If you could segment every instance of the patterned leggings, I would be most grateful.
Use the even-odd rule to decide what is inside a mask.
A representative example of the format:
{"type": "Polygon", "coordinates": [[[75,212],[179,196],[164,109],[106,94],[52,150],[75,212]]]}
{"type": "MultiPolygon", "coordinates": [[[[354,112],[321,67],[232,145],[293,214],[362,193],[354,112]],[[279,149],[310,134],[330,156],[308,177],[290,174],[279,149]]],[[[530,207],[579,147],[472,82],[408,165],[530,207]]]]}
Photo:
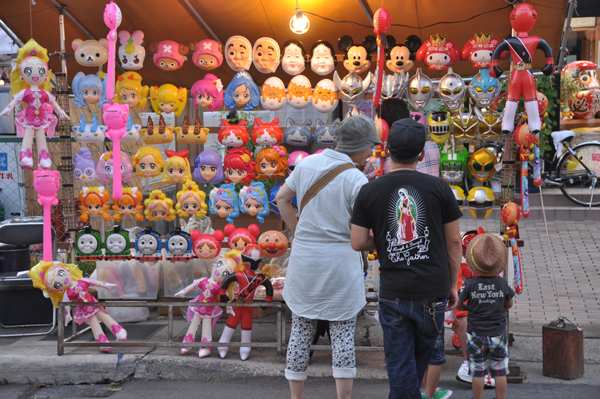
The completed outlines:
{"type": "MultiPolygon", "coordinates": [[[[316,332],[317,324],[317,320],[307,319],[294,314],[292,320],[292,326],[289,344],[287,350],[285,375],[288,380],[304,381],[307,377],[307,369],[309,361],[310,346],[316,332]]],[[[334,378],[355,378],[356,374],[355,358],[354,335],[356,324],[356,316],[351,319],[342,321],[330,321],[330,331],[332,347],[332,366],[334,378]]]]}

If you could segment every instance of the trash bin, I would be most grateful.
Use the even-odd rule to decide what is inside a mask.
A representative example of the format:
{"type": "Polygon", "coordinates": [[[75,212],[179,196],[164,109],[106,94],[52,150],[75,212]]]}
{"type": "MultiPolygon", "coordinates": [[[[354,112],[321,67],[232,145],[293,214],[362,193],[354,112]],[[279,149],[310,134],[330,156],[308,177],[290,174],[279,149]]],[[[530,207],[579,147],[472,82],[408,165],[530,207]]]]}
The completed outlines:
{"type": "Polygon", "coordinates": [[[41,290],[34,288],[30,277],[16,277],[16,272],[11,273],[0,273],[0,323],[4,326],[13,326],[50,325],[53,321],[53,307],[52,302],[49,298],[45,298],[41,290]]]}
{"type": "Polygon", "coordinates": [[[28,270],[31,268],[30,255],[30,250],[29,245],[16,245],[0,243],[0,273],[16,272],[21,271],[28,270]]]}

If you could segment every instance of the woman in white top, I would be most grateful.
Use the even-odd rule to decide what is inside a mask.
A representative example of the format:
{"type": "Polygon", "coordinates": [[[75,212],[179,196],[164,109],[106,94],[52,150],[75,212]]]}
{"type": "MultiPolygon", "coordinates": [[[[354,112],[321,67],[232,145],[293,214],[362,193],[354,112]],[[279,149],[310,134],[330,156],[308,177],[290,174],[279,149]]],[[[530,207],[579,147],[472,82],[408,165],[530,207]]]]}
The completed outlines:
{"type": "Polygon", "coordinates": [[[350,244],[350,220],[355,199],[362,185],[367,184],[367,178],[356,167],[343,171],[318,192],[306,205],[298,222],[291,200],[296,195],[300,206],[307,191],[325,175],[337,167],[346,163],[362,166],[370,155],[372,146],[380,143],[373,120],[363,116],[353,116],[346,119],[336,128],[337,144],[335,151],[327,149],[323,153],[305,158],[296,167],[278,193],[276,199],[281,215],[294,234],[294,239],[290,257],[283,297],[293,314],[292,329],[287,352],[285,376],[290,381],[291,399],[301,399],[309,358],[310,345],[315,333],[318,319],[330,321],[330,332],[332,344],[332,367],[339,399],[351,397],[353,380],[356,375],[354,345],[354,334],[357,313],[366,305],[364,292],[363,269],[361,254],[353,250],[350,244]]]}

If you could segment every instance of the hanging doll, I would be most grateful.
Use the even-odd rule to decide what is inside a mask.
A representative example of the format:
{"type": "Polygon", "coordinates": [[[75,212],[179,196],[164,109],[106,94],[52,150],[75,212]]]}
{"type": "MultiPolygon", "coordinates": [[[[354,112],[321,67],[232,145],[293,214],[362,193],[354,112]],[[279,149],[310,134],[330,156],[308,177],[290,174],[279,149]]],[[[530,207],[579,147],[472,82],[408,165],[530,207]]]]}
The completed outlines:
{"type": "Polygon", "coordinates": [[[179,116],[185,108],[187,97],[187,89],[182,87],[178,88],[171,84],[165,84],[159,87],[153,86],[150,90],[150,97],[153,110],[159,115],[163,113],[167,114],[175,112],[175,116],[179,116]]]}
{"type": "Polygon", "coordinates": [[[129,70],[137,70],[142,69],[146,53],[143,43],[144,39],[144,33],[139,30],[135,31],[131,34],[127,31],[122,30],[118,33],[120,46],[118,50],[118,57],[123,68],[129,70]]]}
{"type": "Polygon", "coordinates": [[[114,212],[113,219],[117,223],[121,221],[123,215],[129,215],[134,216],[136,221],[139,222],[144,221],[143,212],[144,207],[142,203],[143,199],[143,193],[136,187],[123,187],[123,196],[117,200],[113,198],[114,205],[112,207],[114,212]]]}
{"type": "Polygon", "coordinates": [[[154,64],[159,68],[165,71],[174,71],[182,67],[183,63],[187,60],[186,56],[189,51],[189,47],[170,40],[165,40],[158,43],[154,43],[150,44],[149,49],[154,52],[153,59],[154,64]]]}
{"type": "Polygon", "coordinates": [[[193,52],[192,59],[193,63],[198,67],[205,70],[212,70],[220,66],[223,61],[223,44],[209,38],[201,41],[190,43],[190,48],[193,52]]]}
{"type": "Polygon", "coordinates": [[[136,72],[129,71],[117,77],[115,88],[115,100],[120,104],[128,104],[131,111],[137,107],[141,111],[146,105],[148,100],[149,86],[142,86],[142,77],[136,72]]]}
{"type": "MultiPolygon", "coordinates": [[[[183,298],[186,294],[196,289],[200,289],[202,293],[190,301],[190,303],[199,302],[207,302],[216,303],[221,289],[221,284],[225,278],[235,273],[239,266],[232,258],[227,257],[223,257],[213,264],[209,278],[203,278],[196,280],[190,285],[184,289],[176,293],[175,296],[183,298]]],[[[222,309],[218,306],[188,306],[187,318],[190,323],[188,330],[183,340],[183,343],[189,343],[194,342],[197,331],[202,319],[202,343],[207,343],[212,342],[212,331],[217,321],[223,313],[222,309]]],[[[212,348],[205,348],[201,347],[198,354],[199,358],[203,358],[211,354],[212,348]]],[[[186,354],[192,349],[189,347],[181,348],[181,354],[186,354]]]]}
{"type": "Polygon", "coordinates": [[[144,202],[146,209],[144,212],[147,220],[152,221],[157,221],[161,220],[170,221],[174,220],[176,216],[176,212],[173,208],[173,201],[169,198],[160,190],[153,190],[144,202]]]}
{"type": "Polygon", "coordinates": [[[224,179],[223,166],[221,157],[217,152],[210,150],[204,150],[194,159],[195,167],[193,174],[193,179],[198,182],[203,183],[211,183],[213,184],[222,182],[224,179]]]}
{"type": "Polygon", "coordinates": [[[191,233],[191,238],[193,242],[192,250],[197,258],[206,260],[207,259],[213,259],[220,255],[221,249],[221,242],[225,239],[224,233],[220,230],[216,230],[211,234],[202,234],[197,230],[193,230],[191,233]]]}
{"type": "Polygon", "coordinates": [[[255,163],[252,158],[252,154],[247,148],[233,148],[226,151],[224,162],[224,171],[227,184],[228,183],[232,183],[236,184],[241,182],[243,185],[247,185],[254,179],[255,173],[255,163]]]}
{"type": "Polygon", "coordinates": [[[47,146],[45,135],[52,139],[58,119],[52,112],[53,108],[61,119],[69,120],[69,116],[64,112],[50,92],[51,86],[48,77],[50,73],[47,63],[49,59],[47,54],[47,50],[43,48],[31,38],[24,46],[19,49],[15,65],[11,77],[11,91],[13,99],[0,114],[0,116],[9,115],[12,110],[21,103],[27,103],[27,108],[15,114],[15,122],[18,134],[23,140],[19,160],[19,164],[22,169],[33,167],[32,143],[35,135],[38,152],[38,166],[44,169],[48,169],[53,165],[47,146]]]}
{"type": "Polygon", "coordinates": [[[80,192],[78,197],[81,204],[80,206],[81,214],[80,219],[82,222],[87,223],[90,216],[101,215],[104,221],[109,221],[111,218],[109,213],[110,209],[110,205],[108,203],[110,200],[112,194],[102,186],[99,187],[83,187],[80,192]]]}
{"type": "Polygon", "coordinates": [[[108,103],[105,94],[105,90],[103,82],[95,75],[86,75],[82,72],[80,72],[75,75],[72,82],[72,86],[74,98],[74,105],[79,108],[85,107],[87,105],[95,105],[99,107],[103,107],[103,105],[108,103]]]}
{"type": "Polygon", "coordinates": [[[192,216],[203,217],[207,214],[206,195],[203,191],[199,190],[198,185],[192,181],[188,181],[183,184],[182,190],[178,191],[176,195],[177,200],[176,207],[177,214],[181,217],[188,217],[192,216]]]}
{"type": "Polygon", "coordinates": [[[256,108],[260,102],[260,90],[253,80],[249,73],[245,71],[236,74],[227,88],[224,95],[224,102],[227,107],[232,110],[243,107],[244,111],[250,111],[256,108]]]}
{"type": "Polygon", "coordinates": [[[177,152],[170,150],[164,150],[167,157],[163,167],[162,180],[163,183],[184,183],[188,180],[191,180],[192,175],[189,162],[187,158],[189,155],[190,150],[184,150],[177,152]]]}
{"type": "MultiPolygon", "coordinates": [[[[108,183],[113,177],[113,152],[109,151],[102,154],[99,159],[96,169],[98,180],[103,183],[108,183]]],[[[132,178],[133,174],[133,167],[130,161],[128,156],[125,152],[121,151],[121,176],[122,182],[128,182],[132,178]]]]}
{"type": "MultiPolygon", "coordinates": [[[[76,265],[66,264],[58,262],[46,262],[42,261],[29,271],[34,287],[41,289],[46,296],[50,297],[56,308],[61,301],[68,302],[99,302],[87,291],[91,287],[99,287],[110,289],[117,285],[83,277],[82,273],[76,265]]],[[[108,340],[100,325],[100,321],[107,325],[118,340],[127,340],[127,331],[107,314],[104,308],[100,306],[77,306],[74,311],[73,320],[80,325],[87,321],[90,325],[96,342],[107,344],[108,340]]],[[[102,352],[111,353],[111,347],[99,347],[102,352]]]]}
{"type": "Polygon", "coordinates": [[[460,59],[460,54],[457,46],[445,35],[438,34],[434,35],[431,35],[429,40],[426,41],[419,49],[415,58],[419,61],[423,61],[429,65],[429,69],[436,70],[446,70],[452,62],[459,61],[460,59]]]}
{"type": "Polygon", "coordinates": [[[260,150],[256,156],[256,163],[255,170],[257,179],[262,180],[278,178],[284,177],[287,167],[287,151],[283,146],[274,145],[274,146],[260,150]]]}
{"type": "Polygon", "coordinates": [[[211,214],[216,215],[222,218],[226,218],[228,223],[233,223],[233,220],[239,216],[239,200],[233,184],[224,184],[220,187],[216,187],[211,190],[209,197],[209,207],[211,214]]]}
{"type": "Polygon", "coordinates": [[[91,150],[88,147],[84,146],[80,148],[80,152],[74,153],[73,173],[75,180],[85,182],[91,182],[97,179],[97,175],[96,170],[97,164],[93,158],[91,150]]]}
{"type": "Polygon", "coordinates": [[[191,88],[191,95],[194,100],[194,106],[197,110],[200,107],[205,110],[212,112],[219,109],[223,104],[223,85],[220,79],[212,74],[206,74],[203,79],[194,83],[191,88]]]}
{"type": "Polygon", "coordinates": [[[161,153],[157,148],[149,146],[144,146],[139,148],[135,155],[133,164],[135,167],[136,172],[139,176],[144,178],[153,177],[160,175],[164,164],[161,153]]]}
{"type": "Polygon", "coordinates": [[[270,211],[267,191],[263,183],[259,182],[253,182],[248,186],[244,186],[240,191],[239,200],[240,198],[240,209],[242,213],[248,214],[251,216],[256,216],[260,223],[264,223],[264,217],[268,215],[270,211]]]}
{"type": "Polygon", "coordinates": [[[247,246],[251,244],[256,244],[256,239],[260,232],[259,227],[255,224],[251,224],[246,228],[236,228],[233,224],[229,224],[225,226],[224,231],[225,235],[229,238],[227,240],[229,248],[236,250],[241,251],[247,246]]]}

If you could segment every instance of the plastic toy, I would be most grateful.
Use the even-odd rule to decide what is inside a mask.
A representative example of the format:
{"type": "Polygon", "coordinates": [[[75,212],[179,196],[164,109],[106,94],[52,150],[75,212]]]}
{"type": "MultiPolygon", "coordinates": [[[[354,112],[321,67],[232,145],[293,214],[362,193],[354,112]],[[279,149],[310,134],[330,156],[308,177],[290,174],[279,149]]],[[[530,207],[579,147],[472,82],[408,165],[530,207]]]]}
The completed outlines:
{"type": "Polygon", "coordinates": [[[364,81],[359,75],[353,70],[341,80],[336,70],[334,73],[334,83],[338,91],[341,92],[341,100],[350,107],[350,110],[346,117],[350,115],[356,115],[360,114],[358,106],[365,96],[367,90],[370,86],[372,76],[370,71],[364,81]]]}
{"type": "Polygon", "coordinates": [[[145,58],[146,52],[143,46],[144,34],[141,30],[134,31],[131,35],[129,32],[123,30],[118,33],[120,46],[118,50],[118,57],[123,68],[129,70],[138,70],[143,68],[143,63],[145,58]]]}
{"type": "Polygon", "coordinates": [[[568,120],[573,118],[578,119],[593,119],[600,110],[600,86],[596,74],[597,64],[589,61],[577,61],[567,64],[561,73],[561,81],[568,75],[582,90],[577,92],[574,99],[569,99],[568,103],[562,105],[568,107],[570,111],[565,111],[563,120],[568,120]]]}
{"type": "Polygon", "coordinates": [[[95,75],[86,75],[82,72],[80,72],[75,75],[72,82],[72,86],[74,98],[74,105],[79,108],[85,107],[87,105],[96,105],[101,107],[108,102],[105,93],[103,82],[95,75]]]}
{"type": "Polygon", "coordinates": [[[391,17],[389,12],[385,8],[381,7],[374,14],[373,19],[374,31],[376,35],[377,51],[377,60],[375,78],[374,93],[373,106],[374,108],[378,106],[380,102],[384,71],[385,55],[385,51],[388,45],[385,34],[391,25],[391,17]]]}
{"type": "Polygon", "coordinates": [[[274,145],[274,146],[260,150],[256,156],[256,164],[255,169],[256,179],[261,180],[272,179],[284,177],[287,169],[287,151],[285,147],[274,145]]]}
{"type": "Polygon", "coordinates": [[[260,98],[260,102],[263,108],[270,111],[276,111],[282,108],[286,104],[287,100],[286,92],[286,88],[281,79],[274,77],[269,77],[262,86],[261,91],[260,98]]]}
{"type": "Polygon", "coordinates": [[[242,187],[239,194],[240,208],[241,212],[248,214],[251,216],[256,216],[260,223],[264,223],[264,217],[268,215],[270,211],[268,197],[268,193],[263,183],[259,182],[253,182],[248,186],[242,187]]]}
{"type": "Polygon", "coordinates": [[[195,168],[193,174],[193,179],[200,183],[221,183],[224,179],[223,164],[221,157],[217,152],[210,150],[204,150],[194,160],[195,168]]]}
{"type": "Polygon", "coordinates": [[[488,217],[491,213],[493,209],[494,205],[495,198],[493,193],[491,189],[486,187],[475,187],[470,189],[468,193],[467,200],[468,208],[471,214],[477,219],[484,219],[488,217]]]}
{"type": "Polygon", "coordinates": [[[480,182],[488,182],[496,172],[496,165],[498,164],[498,160],[495,154],[486,148],[481,148],[473,153],[470,157],[468,164],[469,170],[475,179],[480,182]]]}
{"type": "MultiPolygon", "coordinates": [[[[200,289],[202,293],[190,301],[190,303],[205,302],[217,302],[223,280],[233,274],[239,266],[232,258],[224,257],[212,264],[210,278],[204,278],[196,280],[189,286],[174,295],[178,297],[183,297],[188,293],[196,289],[200,289]]],[[[219,306],[188,306],[187,319],[191,323],[183,340],[184,343],[194,342],[199,325],[202,324],[201,342],[206,343],[212,342],[212,330],[223,312],[219,306]]],[[[198,357],[203,358],[211,354],[212,348],[200,347],[198,357]]],[[[187,354],[192,348],[186,347],[181,349],[181,354],[187,354]]]]}
{"type": "Polygon", "coordinates": [[[342,122],[337,117],[332,123],[328,124],[324,123],[320,119],[316,119],[316,126],[315,130],[313,134],[313,141],[319,145],[335,147],[337,143],[335,132],[335,128],[342,122]]]}
{"type": "Polygon", "coordinates": [[[502,54],[506,51],[510,51],[513,66],[508,87],[508,98],[506,103],[502,125],[502,131],[508,133],[514,131],[514,121],[519,99],[523,96],[528,119],[529,129],[533,134],[537,134],[541,128],[540,118],[537,104],[535,80],[531,68],[532,56],[536,49],[542,50],[546,58],[546,64],[541,71],[547,76],[551,75],[555,69],[553,54],[550,45],[543,39],[536,36],[529,36],[528,32],[534,27],[538,16],[532,5],[523,3],[516,5],[511,13],[510,23],[517,36],[504,39],[494,50],[491,63],[490,75],[494,77],[500,77],[503,71],[498,65],[502,54]]]}
{"type": "Polygon", "coordinates": [[[281,232],[276,230],[270,230],[261,234],[257,242],[263,252],[267,257],[272,258],[278,258],[283,256],[287,252],[288,246],[288,240],[286,236],[281,232]]]}
{"type": "MultiPolygon", "coordinates": [[[[528,218],[530,214],[529,207],[528,172],[530,156],[530,151],[536,142],[536,136],[530,132],[528,126],[522,123],[515,132],[515,140],[519,148],[519,157],[521,161],[521,194],[522,214],[524,218],[528,218]]],[[[539,144],[539,138],[537,142],[539,144]]]]}
{"type": "Polygon", "coordinates": [[[225,59],[230,68],[237,72],[248,71],[252,63],[252,45],[244,36],[232,36],[227,41],[225,45],[225,59]]]}
{"type": "MultiPolygon", "coordinates": [[[[542,185],[540,150],[539,145],[540,141],[539,132],[535,136],[534,144],[533,175],[533,182],[534,186],[538,187],[542,185]]],[[[538,103],[538,108],[542,129],[545,128],[545,124],[543,122],[544,118],[548,115],[546,111],[549,105],[547,97],[541,92],[537,91],[536,96],[538,103]]]]}
{"type": "Polygon", "coordinates": [[[187,58],[186,56],[189,52],[189,47],[170,40],[166,40],[158,43],[152,43],[149,47],[150,50],[155,53],[153,56],[153,61],[156,66],[162,70],[167,71],[174,71],[182,67],[187,58]]]}
{"type": "Polygon", "coordinates": [[[492,33],[481,32],[479,33],[475,33],[473,37],[465,45],[462,50],[462,59],[471,61],[475,68],[485,69],[490,68],[493,51],[500,41],[494,37],[492,33]]]}
{"type": "Polygon", "coordinates": [[[50,73],[47,63],[49,59],[47,54],[47,50],[43,48],[31,38],[25,45],[18,50],[16,65],[11,74],[11,91],[13,99],[0,114],[0,116],[8,115],[15,108],[15,123],[18,135],[23,138],[19,160],[19,164],[22,169],[33,167],[32,143],[35,135],[38,152],[38,166],[44,169],[48,169],[53,165],[47,146],[45,135],[52,139],[58,119],[52,112],[53,108],[61,119],[69,119],[68,115],[62,110],[50,92],[51,87],[48,77],[50,73]],[[27,108],[18,112],[16,108],[21,103],[27,104],[27,108]]]}
{"type": "Polygon", "coordinates": [[[266,37],[258,38],[253,47],[253,59],[254,65],[259,72],[266,74],[275,72],[280,62],[280,48],[278,44],[274,39],[266,37]]]}
{"type": "Polygon", "coordinates": [[[452,122],[449,112],[432,112],[429,116],[427,120],[427,124],[430,136],[433,141],[440,146],[444,145],[450,136],[450,129],[452,122]]]}
{"type": "MultiPolygon", "coordinates": [[[[257,288],[262,285],[266,288],[266,302],[272,302],[273,291],[273,287],[270,281],[262,274],[258,274],[262,262],[263,254],[259,246],[254,243],[245,247],[242,252],[242,263],[245,269],[234,274],[227,276],[221,285],[219,296],[221,303],[230,301],[226,294],[227,290],[231,284],[236,283],[239,285],[238,302],[252,302],[257,288]]],[[[237,326],[241,321],[241,342],[251,342],[252,324],[252,316],[253,312],[251,307],[237,307],[234,314],[230,315],[225,326],[219,342],[230,342],[232,336],[237,326]]],[[[240,358],[245,361],[250,353],[251,347],[240,347],[240,358]]],[[[219,347],[218,352],[222,359],[226,356],[228,347],[219,347]]]]}
{"type": "Polygon", "coordinates": [[[209,196],[209,207],[211,214],[216,215],[222,218],[226,218],[227,222],[231,224],[235,218],[239,217],[239,200],[233,184],[224,184],[219,187],[216,187],[211,190],[209,196]]]}
{"type": "Polygon", "coordinates": [[[292,78],[288,86],[288,104],[292,107],[296,109],[303,109],[307,107],[311,104],[312,100],[312,89],[310,81],[303,75],[297,75],[292,78]]]}
{"type": "Polygon", "coordinates": [[[188,116],[185,114],[183,123],[181,127],[174,127],[174,133],[178,143],[185,144],[206,144],[208,138],[209,128],[202,127],[199,116],[197,114],[195,124],[190,128],[188,116]]]}
{"type": "Polygon", "coordinates": [[[246,228],[236,228],[233,224],[229,224],[224,227],[224,232],[227,237],[227,241],[230,248],[235,250],[242,251],[245,247],[249,245],[256,244],[256,240],[260,232],[259,227],[255,224],[251,224],[246,228]]]}
{"type": "Polygon", "coordinates": [[[166,259],[172,261],[186,261],[193,258],[192,247],[192,241],[189,233],[183,231],[179,228],[175,228],[172,232],[166,235],[165,243],[166,253],[166,259]]]}
{"type": "Polygon", "coordinates": [[[220,230],[216,230],[211,234],[201,234],[198,230],[194,230],[191,232],[192,246],[192,250],[197,258],[206,260],[207,259],[213,259],[219,256],[221,249],[221,242],[225,239],[224,233],[220,230]]]}
{"type": "Polygon", "coordinates": [[[98,120],[96,114],[92,114],[92,123],[88,124],[84,114],[81,114],[80,123],[77,127],[77,125],[71,126],[71,130],[72,130],[75,136],[75,141],[82,143],[98,143],[103,142],[105,138],[105,134],[107,127],[103,125],[99,125],[98,120]]]}
{"type": "Polygon", "coordinates": [[[200,107],[205,110],[212,112],[219,109],[223,104],[223,100],[224,96],[223,91],[223,85],[220,79],[212,74],[206,74],[203,79],[195,82],[192,86],[191,91],[191,95],[194,100],[194,106],[197,110],[200,107]]]}
{"type": "Polygon", "coordinates": [[[87,147],[83,146],[80,150],[81,151],[74,154],[73,173],[75,180],[85,182],[92,182],[97,179],[96,168],[96,163],[93,158],[91,150],[87,147]]]}
{"type": "Polygon", "coordinates": [[[329,79],[323,79],[317,83],[314,89],[312,97],[312,102],[313,106],[318,112],[323,113],[328,113],[332,112],[337,108],[338,102],[338,92],[336,87],[333,81],[329,79]]]}
{"type": "MultiPolygon", "coordinates": [[[[271,188],[269,195],[269,201],[271,208],[276,215],[280,216],[280,214],[276,200],[276,196],[281,186],[279,185],[271,188]]],[[[297,214],[298,210],[297,199],[295,195],[292,200],[292,204],[297,214]]],[[[317,151],[315,154],[318,153],[317,151]]]]}
{"type": "Polygon", "coordinates": [[[128,230],[122,230],[120,225],[115,225],[112,230],[107,232],[105,238],[105,250],[104,259],[109,260],[121,260],[125,259],[128,260],[132,259],[130,246],[131,246],[129,234],[128,230]]]}
{"type": "Polygon", "coordinates": [[[466,202],[466,196],[463,189],[462,188],[458,186],[450,185],[450,187],[454,195],[458,205],[462,213],[462,211],[464,206],[465,206],[466,202]]]}
{"type": "Polygon", "coordinates": [[[369,35],[364,38],[362,44],[354,44],[351,36],[345,35],[339,38],[337,43],[338,49],[344,53],[344,59],[343,64],[346,69],[350,72],[354,71],[357,75],[367,71],[371,65],[371,53],[376,50],[377,44],[375,36],[369,35]]]}
{"type": "Polygon", "coordinates": [[[38,203],[43,206],[44,212],[43,247],[43,261],[52,261],[52,249],[51,210],[51,205],[58,205],[57,193],[61,186],[60,177],[60,172],[56,171],[42,170],[34,170],[34,189],[36,190],[38,198],[38,203]]]}
{"type": "Polygon", "coordinates": [[[144,220],[143,213],[144,207],[142,203],[143,201],[143,193],[136,187],[124,187],[122,197],[118,200],[113,198],[114,204],[112,208],[114,212],[113,219],[117,223],[121,221],[123,215],[128,215],[133,216],[138,223],[144,220]]]}
{"type": "Polygon", "coordinates": [[[410,111],[410,118],[424,125],[425,126],[427,125],[424,113],[412,111],[411,113],[410,111]]]}
{"type": "Polygon", "coordinates": [[[380,98],[383,100],[390,98],[403,98],[407,88],[408,81],[408,77],[403,81],[401,77],[403,75],[395,73],[390,75],[383,74],[383,78],[380,98]]]}
{"type": "Polygon", "coordinates": [[[136,172],[139,176],[144,178],[160,176],[164,163],[161,153],[157,148],[149,146],[144,146],[139,148],[133,159],[133,163],[136,172]]]}
{"type": "MultiPolygon", "coordinates": [[[[121,168],[115,168],[113,171],[113,197],[119,199],[122,194],[122,182],[127,182],[131,177],[131,165],[128,156],[120,150],[120,141],[126,134],[126,126],[129,115],[129,109],[128,105],[121,105],[113,103],[104,106],[103,111],[103,119],[108,128],[106,132],[106,137],[110,138],[113,142],[113,150],[110,154],[114,153],[121,154],[121,163],[125,163],[129,165],[129,170],[125,169],[122,176],[121,168]]],[[[99,180],[104,182],[99,171],[98,171],[99,180]]],[[[106,153],[100,158],[102,159],[106,153]]],[[[101,162],[99,160],[99,167],[101,162]]],[[[107,94],[113,94],[109,92],[107,94]]]]}
{"type": "Polygon", "coordinates": [[[177,152],[170,150],[164,150],[167,157],[163,167],[162,178],[162,183],[183,183],[191,179],[191,171],[189,162],[187,158],[189,155],[189,150],[184,150],[177,152]]]}
{"type": "Polygon", "coordinates": [[[490,77],[489,73],[489,69],[485,68],[480,70],[480,72],[473,77],[469,86],[469,91],[470,95],[480,107],[484,107],[489,108],[496,99],[501,89],[498,79],[490,77]]]}
{"type": "Polygon", "coordinates": [[[109,41],[103,38],[98,41],[94,40],[85,40],[77,39],[73,40],[71,46],[74,51],[74,58],[80,65],[88,67],[96,67],[107,63],[108,57],[108,49],[109,41]]]}
{"type": "Polygon", "coordinates": [[[247,185],[254,179],[255,173],[255,163],[252,158],[252,154],[247,148],[233,148],[227,151],[224,160],[224,172],[227,183],[232,183],[236,184],[241,182],[243,185],[247,185]]]}
{"type": "MultiPolygon", "coordinates": [[[[127,182],[133,177],[133,167],[127,154],[121,151],[121,168],[114,168],[113,161],[113,151],[102,153],[99,159],[96,169],[98,180],[103,183],[108,183],[112,177],[113,179],[113,188],[116,179],[113,175],[115,169],[118,170],[123,182],[127,182]]],[[[113,194],[113,198],[118,199],[120,199],[120,195],[118,198],[113,194]]],[[[122,186],[119,190],[122,194],[122,186]]]]}
{"type": "Polygon", "coordinates": [[[518,224],[520,217],[520,211],[518,206],[514,202],[509,201],[502,207],[501,218],[507,228],[507,232],[504,234],[504,238],[510,240],[513,257],[514,271],[514,280],[515,292],[520,295],[523,291],[522,268],[518,246],[516,241],[519,236],[517,223],[518,224]]]}
{"type": "Polygon", "coordinates": [[[407,37],[404,44],[398,44],[393,36],[387,35],[386,39],[388,43],[388,51],[386,55],[386,67],[395,74],[399,74],[401,76],[401,80],[408,80],[408,72],[413,67],[417,52],[422,45],[422,41],[418,36],[412,35],[407,37]]]}
{"type": "Polygon", "coordinates": [[[241,147],[247,144],[249,140],[249,136],[246,127],[246,121],[242,120],[237,124],[231,124],[224,119],[223,119],[221,123],[221,129],[218,134],[218,140],[222,145],[230,147],[241,147]]]}
{"type": "Polygon", "coordinates": [[[294,76],[303,72],[305,68],[306,56],[306,52],[302,43],[297,40],[293,39],[285,42],[282,48],[282,55],[281,59],[282,65],[282,69],[288,74],[294,76]]]}
{"type": "Polygon", "coordinates": [[[421,68],[417,68],[416,74],[409,79],[409,85],[407,97],[415,109],[419,110],[423,110],[429,103],[434,94],[433,85],[429,77],[423,74],[421,68]]]}
{"type": "Polygon", "coordinates": [[[478,119],[473,114],[473,108],[469,105],[469,112],[466,113],[458,111],[452,114],[452,119],[454,138],[461,141],[466,141],[474,138],[477,134],[478,123],[478,119]]]}
{"type": "Polygon", "coordinates": [[[159,124],[158,128],[155,127],[150,116],[148,118],[147,128],[140,129],[140,133],[142,134],[143,143],[151,145],[152,144],[164,144],[169,143],[173,141],[173,136],[174,126],[167,126],[164,119],[162,115],[159,118],[159,124]]]}
{"type": "Polygon", "coordinates": [[[205,193],[199,189],[197,184],[191,180],[184,182],[182,190],[178,191],[176,195],[177,200],[176,207],[177,214],[181,217],[189,217],[193,215],[197,217],[201,217],[205,216],[207,212],[206,197],[205,193]]]}
{"type": "MultiPolygon", "coordinates": [[[[88,291],[89,287],[101,287],[110,289],[116,286],[115,284],[101,282],[93,279],[83,278],[82,272],[74,265],[57,262],[46,262],[42,261],[29,271],[34,287],[41,289],[52,301],[54,306],[58,308],[58,303],[62,301],[69,302],[98,302],[88,291]]],[[[80,325],[85,322],[89,322],[96,342],[103,343],[108,343],[108,339],[102,330],[99,320],[108,326],[118,340],[127,340],[127,331],[107,314],[103,307],[77,306],[74,311],[73,320],[80,325]]],[[[101,352],[111,352],[111,347],[100,347],[101,352]]]]}
{"type": "Polygon", "coordinates": [[[310,63],[312,71],[319,75],[324,76],[328,75],[333,72],[338,63],[333,45],[327,41],[319,40],[312,45],[310,52],[310,63]]]}
{"type": "Polygon", "coordinates": [[[130,112],[128,119],[125,129],[126,129],[126,134],[122,139],[122,141],[131,142],[136,142],[138,141],[140,137],[141,125],[133,123],[133,120],[130,112]]]}
{"type": "Polygon", "coordinates": [[[110,209],[110,205],[108,203],[110,200],[112,194],[102,186],[97,187],[82,187],[78,197],[81,204],[79,206],[81,213],[80,220],[86,224],[89,220],[89,216],[101,215],[104,221],[109,221],[111,218],[109,213],[110,209]]]}
{"type": "Polygon", "coordinates": [[[258,87],[252,79],[251,75],[247,72],[243,71],[236,74],[227,88],[224,95],[224,103],[229,109],[234,110],[238,108],[242,108],[246,111],[250,111],[256,108],[260,102],[260,91],[258,87]]]}
{"type": "Polygon", "coordinates": [[[283,137],[286,144],[294,146],[307,146],[311,144],[313,136],[310,126],[312,125],[312,120],[306,120],[303,125],[299,125],[291,118],[287,118],[286,128],[283,137]]]}
{"type": "Polygon", "coordinates": [[[223,62],[222,45],[223,44],[211,39],[206,39],[201,41],[190,43],[190,49],[194,52],[192,56],[192,62],[198,67],[205,70],[212,70],[220,66],[223,62]]]}
{"type": "Polygon", "coordinates": [[[254,128],[252,134],[252,140],[254,144],[261,145],[275,145],[280,143],[283,138],[283,134],[279,126],[279,119],[277,118],[273,119],[270,123],[263,123],[260,119],[256,118],[254,120],[254,128]]]}
{"type": "Polygon", "coordinates": [[[310,154],[304,151],[294,151],[289,154],[288,161],[288,174],[291,174],[300,161],[309,156],[310,154]]]}
{"type": "Polygon", "coordinates": [[[171,84],[165,84],[159,87],[155,86],[151,87],[150,92],[150,97],[153,110],[160,116],[163,112],[167,114],[175,112],[175,116],[179,116],[185,108],[187,97],[187,89],[182,87],[178,88],[171,84]]]}
{"type": "Polygon", "coordinates": [[[135,246],[136,253],[135,258],[136,260],[153,261],[161,260],[163,258],[162,253],[162,240],[160,234],[152,230],[151,227],[146,227],[143,232],[136,235],[135,246]]]}
{"type": "Polygon", "coordinates": [[[78,231],[76,235],[76,248],[75,257],[76,261],[85,260],[103,260],[102,247],[102,239],[99,231],[92,229],[90,225],[86,225],[83,230],[78,231]]]}
{"type": "Polygon", "coordinates": [[[464,99],[466,92],[466,88],[463,80],[458,74],[454,73],[451,67],[450,67],[447,74],[442,77],[436,90],[440,97],[440,98],[449,111],[454,111],[462,109],[464,99]]]}
{"type": "Polygon", "coordinates": [[[114,99],[120,104],[127,104],[130,110],[137,108],[141,111],[146,105],[148,100],[149,86],[142,86],[142,77],[136,72],[126,72],[117,78],[115,89],[116,98],[114,99]]]}
{"type": "Polygon", "coordinates": [[[152,191],[149,196],[144,202],[146,209],[144,212],[146,218],[150,221],[156,221],[161,220],[170,221],[174,220],[176,216],[176,212],[173,208],[173,201],[165,195],[162,191],[157,189],[152,191]]]}
{"type": "Polygon", "coordinates": [[[452,62],[459,61],[460,59],[460,54],[458,49],[455,44],[444,35],[438,34],[434,35],[431,35],[429,40],[428,40],[421,46],[417,52],[416,59],[419,61],[423,61],[429,65],[429,69],[436,70],[446,70],[452,62]]]}
{"type": "Polygon", "coordinates": [[[451,184],[462,183],[465,169],[466,170],[469,157],[468,149],[461,145],[452,153],[441,152],[441,177],[451,184]]]}

